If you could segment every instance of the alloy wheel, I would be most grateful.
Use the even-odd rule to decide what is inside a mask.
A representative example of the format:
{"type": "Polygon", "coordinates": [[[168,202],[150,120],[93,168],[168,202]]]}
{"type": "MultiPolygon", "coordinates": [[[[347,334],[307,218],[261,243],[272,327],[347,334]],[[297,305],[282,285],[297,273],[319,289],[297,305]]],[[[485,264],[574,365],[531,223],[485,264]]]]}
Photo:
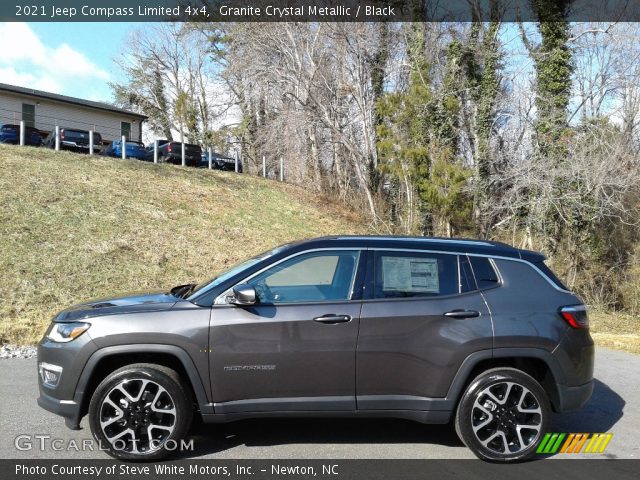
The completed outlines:
{"type": "Polygon", "coordinates": [[[541,403],[529,389],[515,382],[504,381],[490,385],[479,392],[476,396],[471,412],[471,424],[473,432],[480,443],[486,448],[501,455],[517,453],[524,450],[536,442],[540,435],[543,421],[541,403]]]}
{"type": "Polygon", "coordinates": [[[111,448],[124,452],[145,454],[159,449],[170,436],[176,426],[177,415],[175,403],[171,396],[164,387],[154,381],[146,379],[126,379],[111,388],[102,401],[99,412],[99,421],[100,427],[111,448]]]}

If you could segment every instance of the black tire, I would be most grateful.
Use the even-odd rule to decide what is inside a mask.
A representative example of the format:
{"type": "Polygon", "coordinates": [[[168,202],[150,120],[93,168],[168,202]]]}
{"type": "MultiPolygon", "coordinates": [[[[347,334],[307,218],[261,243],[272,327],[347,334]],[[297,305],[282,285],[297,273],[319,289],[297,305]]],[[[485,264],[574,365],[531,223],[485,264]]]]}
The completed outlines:
{"type": "Polygon", "coordinates": [[[503,463],[524,461],[534,455],[541,440],[550,427],[551,419],[551,407],[546,393],[540,384],[531,376],[515,368],[497,368],[483,372],[470,383],[459,402],[455,418],[455,430],[462,441],[479,459],[503,463]]]}
{"type": "Polygon", "coordinates": [[[189,430],[193,415],[193,405],[190,389],[183,384],[175,371],[160,365],[140,363],[128,365],[111,373],[99,384],[91,398],[88,415],[91,431],[99,446],[114,458],[132,461],[153,461],[167,457],[179,446],[189,430]]]}

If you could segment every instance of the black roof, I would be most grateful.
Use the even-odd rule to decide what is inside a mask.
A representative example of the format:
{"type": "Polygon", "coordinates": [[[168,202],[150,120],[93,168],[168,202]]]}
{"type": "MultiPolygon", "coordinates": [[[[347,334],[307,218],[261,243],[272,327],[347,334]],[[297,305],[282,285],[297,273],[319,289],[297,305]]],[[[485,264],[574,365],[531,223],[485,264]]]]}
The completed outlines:
{"type": "Polygon", "coordinates": [[[115,113],[118,113],[143,119],[147,119],[147,116],[119,108],[110,104],[82,99],[33,89],[0,83],[0,91],[4,91],[26,95],[61,102],[68,103],[115,113]]]}
{"type": "Polygon", "coordinates": [[[390,248],[421,249],[434,251],[451,252],[507,257],[523,259],[534,262],[544,260],[544,255],[540,253],[516,248],[507,244],[499,242],[461,238],[428,237],[420,236],[389,236],[367,235],[344,235],[322,237],[296,242],[287,246],[296,250],[315,248],[348,247],[390,248]]]}

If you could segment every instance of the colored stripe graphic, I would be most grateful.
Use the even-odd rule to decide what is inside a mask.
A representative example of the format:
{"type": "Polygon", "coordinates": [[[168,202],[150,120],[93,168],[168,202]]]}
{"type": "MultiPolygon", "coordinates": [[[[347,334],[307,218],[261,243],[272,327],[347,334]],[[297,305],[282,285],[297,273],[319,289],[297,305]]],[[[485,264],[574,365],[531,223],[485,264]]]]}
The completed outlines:
{"type": "Polygon", "coordinates": [[[537,450],[537,453],[550,454],[556,453],[562,442],[562,441],[566,435],[565,433],[547,433],[543,439],[537,450]]]}
{"type": "Polygon", "coordinates": [[[576,434],[572,433],[567,437],[567,438],[560,451],[560,453],[567,453],[567,450],[571,447],[572,447],[575,442],[576,434]]]}
{"type": "Polygon", "coordinates": [[[585,449],[585,453],[603,453],[612,437],[612,433],[604,433],[600,434],[594,434],[592,438],[585,449]]]}
{"type": "Polygon", "coordinates": [[[536,453],[543,453],[545,447],[547,443],[551,436],[551,433],[547,433],[539,445],[537,449],[536,453]]]}
{"type": "Polygon", "coordinates": [[[585,433],[580,435],[582,435],[582,436],[581,440],[577,443],[574,449],[573,453],[580,453],[580,452],[583,447],[589,436],[589,434],[585,433]]]}
{"type": "Polygon", "coordinates": [[[562,433],[546,433],[537,449],[537,453],[544,454],[551,454],[558,453],[576,454],[581,452],[586,442],[586,447],[583,453],[603,453],[614,434],[610,433],[596,433],[592,434],[586,433],[572,433],[568,434],[562,433]]]}

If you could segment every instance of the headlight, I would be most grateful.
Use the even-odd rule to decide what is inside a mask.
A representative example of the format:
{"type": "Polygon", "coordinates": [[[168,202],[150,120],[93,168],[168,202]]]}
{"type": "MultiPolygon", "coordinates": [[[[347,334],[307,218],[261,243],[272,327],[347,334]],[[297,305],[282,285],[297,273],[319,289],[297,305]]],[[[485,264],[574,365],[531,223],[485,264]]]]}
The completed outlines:
{"type": "Polygon", "coordinates": [[[88,330],[91,325],[89,323],[77,322],[72,323],[54,323],[54,324],[47,336],[48,339],[57,342],[65,343],[73,340],[88,330]]]}

